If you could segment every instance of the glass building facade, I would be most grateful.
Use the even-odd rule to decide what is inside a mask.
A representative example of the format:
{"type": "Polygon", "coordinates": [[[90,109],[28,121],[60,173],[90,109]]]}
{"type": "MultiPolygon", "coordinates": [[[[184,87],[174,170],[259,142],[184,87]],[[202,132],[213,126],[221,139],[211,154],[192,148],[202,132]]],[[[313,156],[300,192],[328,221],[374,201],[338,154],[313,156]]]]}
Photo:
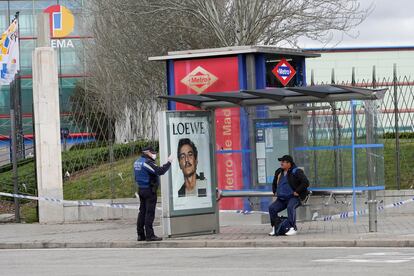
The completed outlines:
{"type": "MultiPolygon", "coordinates": [[[[44,13],[47,8],[54,5],[60,5],[66,7],[73,14],[75,23],[73,31],[66,37],[56,39],[67,42],[70,40],[73,47],[56,47],[58,62],[60,106],[61,118],[61,127],[69,128],[74,137],[78,137],[82,131],[76,128],[70,124],[70,105],[69,100],[77,84],[85,80],[85,63],[83,60],[85,48],[84,43],[90,37],[85,30],[85,26],[83,17],[84,9],[84,0],[70,0],[64,1],[60,0],[48,1],[43,1],[33,0],[31,1],[0,1],[0,29],[2,33],[8,26],[16,13],[19,12],[20,44],[20,64],[21,94],[21,103],[23,122],[23,132],[26,139],[31,139],[33,132],[33,110],[32,106],[33,102],[32,91],[32,52],[36,46],[37,26],[37,22],[36,18],[37,14],[44,13]]],[[[5,148],[9,146],[10,126],[10,85],[5,85],[0,87],[0,139],[1,147],[5,148]]]]}

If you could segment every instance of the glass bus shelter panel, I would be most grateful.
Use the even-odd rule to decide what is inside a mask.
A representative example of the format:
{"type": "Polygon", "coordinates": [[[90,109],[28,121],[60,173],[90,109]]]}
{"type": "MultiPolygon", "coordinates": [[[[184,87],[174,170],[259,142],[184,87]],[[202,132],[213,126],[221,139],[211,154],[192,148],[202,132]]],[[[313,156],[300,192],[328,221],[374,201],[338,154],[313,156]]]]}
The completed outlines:
{"type": "MultiPolygon", "coordinates": [[[[315,150],[299,148],[295,151],[295,155],[300,157],[307,161],[304,170],[310,182],[311,187],[324,188],[352,188],[353,184],[352,178],[353,174],[352,149],[351,147],[336,149],[327,146],[325,150],[319,149],[315,150]]],[[[384,165],[383,148],[356,148],[354,165],[355,175],[355,187],[380,186],[384,186],[384,165]]]]}
{"type": "MultiPolygon", "coordinates": [[[[305,132],[306,139],[302,145],[296,145],[292,148],[301,148],[301,150],[294,150],[295,159],[299,159],[303,158],[303,166],[311,181],[312,187],[347,187],[352,186],[352,145],[356,146],[355,153],[355,159],[356,185],[367,185],[368,181],[367,170],[375,164],[376,168],[380,170],[384,166],[378,163],[383,161],[383,150],[381,150],[382,136],[382,130],[378,120],[378,109],[375,101],[360,101],[353,105],[349,102],[337,102],[329,104],[316,104],[309,105],[314,110],[308,111],[305,132]],[[378,155],[375,159],[372,154],[378,155]],[[367,158],[371,155],[371,159],[367,158]],[[375,161],[371,160],[373,157],[375,161]]],[[[380,171],[378,175],[384,175],[380,171]]]]}
{"type": "Polygon", "coordinates": [[[341,172],[336,170],[334,159],[338,154],[342,161],[342,166],[341,170],[347,168],[349,169],[351,165],[351,150],[338,150],[337,154],[333,149],[319,150],[306,149],[296,148],[294,150],[296,156],[305,161],[305,164],[298,164],[304,171],[310,183],[310,187],[327,188],[336,187],[340,185],[352,187],[352,179],[349,174],[347,177],[341,172]],[[337,178],[341,180],[337,184],[337,178]]]}
{"type": "Polygon", "coordinates": [[[258,119],[254,121],[255,131],[255,145],[256,149],[255,154],[255,158],[257,174],[257,178],[256,180],[258,185],[263,185],[267,186],[272,184],[275,170],[279,168],[279,163],[278,158],[289,153],[289,119],[258,119]]]}
{"type": "Polygon", "coordinates": [[[359,148],[355,149],[356,163],[355,161],[356,177],[356,186],[385,186],[384,175],[384,151],[383,147],[377,147],[375,148],[359,148]]]}

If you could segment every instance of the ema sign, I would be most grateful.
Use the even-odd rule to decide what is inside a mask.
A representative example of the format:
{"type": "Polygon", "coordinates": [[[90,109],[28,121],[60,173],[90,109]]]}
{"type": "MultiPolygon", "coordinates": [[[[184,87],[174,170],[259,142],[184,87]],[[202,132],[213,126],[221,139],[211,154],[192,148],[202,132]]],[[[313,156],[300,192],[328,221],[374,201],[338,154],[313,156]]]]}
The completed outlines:
{"type": "Polygon", "coordinates": [[[282,84],[284,86],[286,86],[296,73],[295,69],[283,58],[276,66],[272,71],[272,72],[282,84]]]}
{"type": "Polygon", "coordinates": [[[51,41],[51,47],[56,48],[74,47],[72,40],[68,39],[61,39],[66,37],[73,32],[74,26],[74,17],[71,11],[65,7],[60,5],[54,5],[45,9],[44,12],[49,14],[50,29],[51,41]]]}

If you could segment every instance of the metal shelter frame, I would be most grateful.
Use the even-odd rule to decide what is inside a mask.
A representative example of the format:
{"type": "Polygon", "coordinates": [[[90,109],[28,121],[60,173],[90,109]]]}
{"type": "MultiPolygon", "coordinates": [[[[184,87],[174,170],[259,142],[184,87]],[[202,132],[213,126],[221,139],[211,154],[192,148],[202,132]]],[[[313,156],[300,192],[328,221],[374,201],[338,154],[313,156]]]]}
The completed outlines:
{"type": "MultiPolygon", "coordinates": [[[[239,91],[202,93],[198,95],[189,95],[159,96],[159,98],[190,105],[205,110],[213,110],[218,108],[233,107],[244,107],[264,105],[273,106],[285,106],[290,110],[289,106],[294,105],[302,105],[312,103],[328,103],[333,106],[334,102],[343,101],[351,101],[352,110],[356,109],[357,100],[375,100],[383,98],[387,88],[383,89],[371,89],[349,86],[331,84],[333,85],[316,85],[301,87],[271,88],[265,89],[244,89],[239,91]]],[[[356,155],[355,150],[358,148],[365,148],[369,150],[373,148],[382,148],[384,144],[356,144],[355,123],[355,112],[352,112],[352,141],[350,145],[345,145],[322,147],[298,147],[294,150],[327,150],[348,149],[352,149],[352,187],[354,222],[356,222],[356,195],[358,191],[368,191],[369,221],[369,228],[370,232],[376,232],[377,228],[376,197],[375,190],[384,190],[385,186],[356,186],[356,155]]],[[[241,191],[234,193],[229,192],[228,196],[237,197],[254,196],[261,192],[259,191],[250,190],[245,193],[241,191]]],[[[227,191],[220,191],[221,195],[225,195],[227,191]]]]}
{"type": "Polygon", "coordinates": [[[294,104],[302,104],[324,102],[330,103],[339,101],[362,100],[374,100],[382,98],[387,89],[368,89],[364,88],[340,85],[319,85],[315,86],[279,88],[259,89],[244,89],[239,91],[223,92],[212,92],[193,95],[158,96],[160,98],[194,106],[203,109],[213,109],[226,107],[267,105],[271,106],[278,105],[286,106],[294,104]]]}

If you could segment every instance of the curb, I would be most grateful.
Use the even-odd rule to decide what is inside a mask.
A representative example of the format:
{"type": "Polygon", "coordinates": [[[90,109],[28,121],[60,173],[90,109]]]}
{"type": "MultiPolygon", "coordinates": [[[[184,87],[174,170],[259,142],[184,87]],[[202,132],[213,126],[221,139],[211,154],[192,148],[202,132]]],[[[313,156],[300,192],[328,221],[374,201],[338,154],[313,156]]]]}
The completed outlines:
{"type": "Polygon", "coordinates": [[[177,241],[169,240],[158,242],[134,242],[130,241],[122,242],[88,242],[84,243],[74,242],[33,242],[11,243],[0,243],[0,249],[46,249],[69,248],[243,248],[276,247],[414,247],[414,240],[360,240],[307,240],[289,241],[283,240],[275,241],[263,240],[223,241],[215,240],[177,241]]]}

